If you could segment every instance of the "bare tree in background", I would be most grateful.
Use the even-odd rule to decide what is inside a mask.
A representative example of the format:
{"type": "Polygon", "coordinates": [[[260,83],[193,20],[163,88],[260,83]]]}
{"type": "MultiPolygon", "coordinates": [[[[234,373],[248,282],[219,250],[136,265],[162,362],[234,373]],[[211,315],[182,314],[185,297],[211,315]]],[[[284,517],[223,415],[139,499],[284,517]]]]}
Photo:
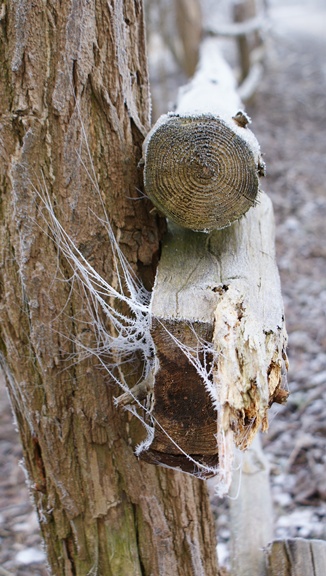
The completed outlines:
{"type": "MultiPolygon", "coordinates": [[[[116,236],[128,260],[147,286],[151,286],[159,247],[160,225],[156,216],[151,214],[149,202],[139,197],[139,163],[143,138],[149,127],[149,100],[142,3],[138,0],[123,0],[67,2],[17,0],[2,5],[0,25],[1,43],[0,91],[1,129],[1,205],[0,346],[2,363],[23,446],[25,462],[52,573],[57,576],[94,574],[109,576],[217,574],[214,530],[204,482],[170,470],[164,470],[139,462],[134,454],[130,438],[139,441],[142,432],[128,414],[120,414],[112,403],[118,392],[92,358],[80,359],[77,344],[87,347],[94,337],[87,298],[74,281],[70,267],[58,248],[42,216],[42,205],[37,191],[46,189],[59,219],[81,253],[109,283],[116,283],[111,246],[100,218],[103,200],[116,236]],[[95,193],[91,174],[95,174],[102,198],[95,193]]],[[[140,368],[136,362],[124,369],[135,379],[140,368]]]]}

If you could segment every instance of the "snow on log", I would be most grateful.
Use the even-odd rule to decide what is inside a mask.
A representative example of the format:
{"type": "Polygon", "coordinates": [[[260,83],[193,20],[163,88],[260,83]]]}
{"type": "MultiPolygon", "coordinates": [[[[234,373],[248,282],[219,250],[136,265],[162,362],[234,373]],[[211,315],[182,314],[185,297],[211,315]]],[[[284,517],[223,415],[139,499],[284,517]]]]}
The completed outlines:
{"type": "Polygon", "coordinates": [[[207,26],[204,31],[208,36],[224,36],[228,37],[245,36],[252,33],[261,31],[265,31],[269,26],[267,19],[262,16],[255,16],[244,21],[215,25],[213,27],[207,26]]]}
{"type": "Polygon", "coordinates": [[[151,187],[166,180],[164,170],[169,165],[168,191],[163,203],[155,198],[154,203],[169,216],[169,231],[164,240],[151,305],[153,337],[159,365],[155,375],[153,417],[155,424],[154,438],[148,450],[142,452],[141,457],[149,461],[178,467],[185,471],[207,477],[215,473],[218,464],[220,493],[228,489],[231,477],[233,445],[246,449],[260,428],[266,430],[268,426],[267,408],[274,402],[284,402],[287,396],[283,381],[287,366],[286,349],[287,339],[278,271],[275,263],[273,210],[269,198],[258,189],[258,177],[263,169],[258,142],[247,126],[247,117],[243,114],[232,73],[216,51],[216,43],[209,38],[204,42],[199,70],[188,86],[181,91],[176,113],[159,119],[147,138],[144,146],[146,191],[150,197],[156,196],[151,187]],[[208,193],[209,208],[205,216],[206,224],[187,226],[165,202],[174,194],[186,219],[190,208],[199,220],[205,208],[203,196],[198,205],[192,205],[192,195],[208,193]],[[255,193],[245,192],[247,204],[241,204],[242,185],[248,173],[249,189],[256,178],[257,188],[255,193]],[[174,131],[186,127],[187,135],[185,139],[164,141],[169,135],[171,124],[174,131]],[[218,146],[214,146],[215,133],[209,134],[211,121],[216,122],[224,135],[218,146]],[[229,188],[219,197],[218,185],[221,165],[222,184],[229,179],[229,188]],[[214,206],[214,193],[227,218],[219,224],[219,213],[214,206]],[[234,141],[239,141],[239,151],[228,155],[234,141]],[[225,209],[223,194],[233,194],[234,205],[226,199],[225,209]],[[207,233],[192,231],[185,228],[211,230],[207,233]],[[217,224],[207,223],[211,212],[217,224]],[[152,138],[156,142],[152,150],[152,138]],[[230,138],[232,144],[224,144],[230,138]],[[174,164],[170,164],[172,152],[174,164]],[[205,128],[209,133],[206,141],[205,128]]]}
{"type": "MultiPolygon", "coordinates": [[[[145,168],[144,173],[145,191],[159,210],[180,226],[194,230],[206,231],[225,227],[242,216],[255,203],[259,188],[258,168],[254,154],[244,138],[236,134],[235,130],[219,117],[209,114],[188,116],[171,113],[165,116],[150,136],[145,153],[145,168]]],[[[237,128],[240,113],[232,121],[237,128]]],[[[248,122],[242,113],[242,121],[248,122]]]]}
{"type": "Polygon", "coordinates": [[[248,127],[250,120],[241,109],[241,103],[235,91],[234,81],[223,61],[215,61],[211,52],[206,52],[211,55],[207,63],[202,57],[203,63],[193,81],[183,90],[176,113],[163,114],[148,135],[144,144],[144,179],[145,191],[159,210],[178,225],[194,230],[206,231],[224,228],[240,218],[255,204],[259,188],[259,176],[265,172],[258,142],[248,127]],[[221,89],[229,94],[227,98],[221,98],[221,89]],[[218,67],[220,76],[216,76],[218,67]]]}

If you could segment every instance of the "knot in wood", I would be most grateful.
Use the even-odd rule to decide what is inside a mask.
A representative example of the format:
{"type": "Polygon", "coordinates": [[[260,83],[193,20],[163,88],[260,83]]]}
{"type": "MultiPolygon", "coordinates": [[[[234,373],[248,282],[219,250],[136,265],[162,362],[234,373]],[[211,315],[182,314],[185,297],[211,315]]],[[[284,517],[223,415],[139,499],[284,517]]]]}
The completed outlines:
{"type": "Polygon", "coordinates": [[[151,132],[145,144],[144,184],[146,193],[160,212],[182,227],[198,231],[207,231],[226,227],[246,213],[255,203],[259,188],[258,167],[254,152],[246,140],[239,135],[239,130],[247,130],[238,127],[233,130],[226,122],[217,116],[205,115],[194,117],[186,116],[168,115],[166,121],[159,123],[151,132]]]}

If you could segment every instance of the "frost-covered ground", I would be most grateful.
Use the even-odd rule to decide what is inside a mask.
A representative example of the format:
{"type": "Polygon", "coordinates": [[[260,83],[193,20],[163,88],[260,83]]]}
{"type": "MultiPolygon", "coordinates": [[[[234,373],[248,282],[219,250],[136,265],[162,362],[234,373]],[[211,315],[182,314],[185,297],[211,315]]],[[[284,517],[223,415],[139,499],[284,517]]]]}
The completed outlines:
{"type": "Polygon", "coordinates": [[[290,361],[289,384],[291,394],[288,404],[275,415],[265,443],[272,467],[272,481],[277,515],[276,536],[297,536],[326,538],[326,290],[326,67],[326,7],[324,2],[303,2],[299,5],[293,1],[288,4],[284,2],[275,2],[276,6],[271,12],[273,31],[266,75],[250,111],[254,119],[255,130],[265,154],[269,172],[265,187],[273,200],[276,216],[277,252],[282,284],[289,338],[289,357],[290,361]]]}
{"type": "MultiPolygon", "coordinates": [[[[324,0],[273,0],[271,12],[272,32],[269,42],[266,71],[253,103],[247,108],[253,119],[252,127],[260,142],[267,165],[268,176],[264,183],[265,190],[272,198],[276,214],[277,250],[289,335],[289,353],[290,361],[289,384],[291,394],[288,404],[273,415],[269,433],[264,440],[271,467],[271,477],[275,511],[275,537],[296,536],[326,538],[326,256],[326,8],[324,0]]],[[[21,453],[5,394],[1,385],[0,402],[1,441],[0,448],[0,575],[46,576],[36,519],[29,500],[22,469],[17,466],[21,453]]],[[[229,535],[227,504],[215,501],[214,506],[217,511],[221,554],[226,554],[229,535]]],[[[218,7],[215,0],[206,13],[218,7]]],[[[171,87],[175,87],[177,78],[173,75],[171,87]]]]}
{"type": "MultiPolygon", "coordinates": [[[[267,165],[267,176],[263,187],[273,200],[276,218],[276,242],[289,337],[288,351],[290,362],[289,379],[290,397],[287,405],[273,414],[269,432],[263,439],[271,466],[271,478],[275,515],[275,537],[301,537],[326,539],[326,162],[326,7],[324,2],[284,2],[276,1],[271,11],[272,32],[269,44],[266,72],[253,103],[247,108],[253,120],[252,127],[262,147],[267,165]]],[[[227,554],[229,533],[227,509],[222,510],[216,501],[221,555],[227,554]]]]}

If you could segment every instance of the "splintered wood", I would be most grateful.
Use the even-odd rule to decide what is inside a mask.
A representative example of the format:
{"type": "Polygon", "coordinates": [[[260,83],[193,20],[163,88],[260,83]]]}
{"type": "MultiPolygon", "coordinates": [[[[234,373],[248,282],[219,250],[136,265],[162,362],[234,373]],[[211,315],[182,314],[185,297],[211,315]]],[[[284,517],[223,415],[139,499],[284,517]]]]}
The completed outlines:
{"type": "Polygon", "coordinates": [[[217,389],[220,408],[219,428],[226,432],[232,430],[235,444],[242,449],[247,448],[257,431],[261,428],[264,432],[268,428],[267,410],[274,401],[282,403],[287,398],[287,393],[282,387],[282,375],[286,375],[287,361],[285,350],[287,339],[284,322],[284,316],[279,279],[274,257],[274,231],[272,207],[269,198],[261,192],[259,205],[250,211],[243,220],[224,231],[215,231],[209,239],[210,252],[215,256],[222,279],[222,290],[214,312],[214,324],[213,343],[217,356],[214,372],[214,381],[217,389]]]}
{"type": "Polygon", "coordinates": [[[160,367],[155,376],[153,415],[157,421],[154,439],[148,451],[143,453],[142,457],[169,465],[179,465],[181,469],[207,477],[213,473],[209,467],[218,463],[225,469],[231,456],[233,442],[243,450],[249,445],[259,428],[266,430],[268,426],[267,410],[273,401],[283,402],[287,396],[283,379],[288,364],[285,351],[287,339],[278,273],[274,256],[274,227],[271,201],[261,192],[259,203],[240,220],[224,230],[215,231],[208,235],[185,230],[170,224],[164,243],[152,299],[152,331],[160,367]]]}
{"type": "Polygon", "coordinates": [[[326,564],[326,542],[321,540],[314,539],[308,540],[300,538],[295,539],[279,540],[273,541],[268,547],[266,551],[267,576],[324,576],[326,564]]]}
{"type": "Polygon", "coordinates": [[[265,173],[258,142],[247,126],[250,120],[242,110],[233,75],[211,41],[207,40],[203,42],[199,68],[192,81],[181,91],[176,112],[161,117],[148,135],[143,146],[145,163],[144,174],[146,191],[156,205],[169,219],[169,230],[164,240],[151,303],[152,332],[158,364],[155,375],[153,411],[154,437],[148,449],[141,452],[141,457],[151,462],[179,468],[204,478],[218,473],[219,493],[224,494],[230,485],[234,446],[247,449],[259,429],[268,430],[268,409],[273,402],[283,403],[286,399],[285,378],[287,367],[286,347],[287,341],[279,277],[274,254],[274,222],[271,201],[259,188],[259,177],[265,173]],[[210,137],[204,138],[205,128],[210,137]]]}

